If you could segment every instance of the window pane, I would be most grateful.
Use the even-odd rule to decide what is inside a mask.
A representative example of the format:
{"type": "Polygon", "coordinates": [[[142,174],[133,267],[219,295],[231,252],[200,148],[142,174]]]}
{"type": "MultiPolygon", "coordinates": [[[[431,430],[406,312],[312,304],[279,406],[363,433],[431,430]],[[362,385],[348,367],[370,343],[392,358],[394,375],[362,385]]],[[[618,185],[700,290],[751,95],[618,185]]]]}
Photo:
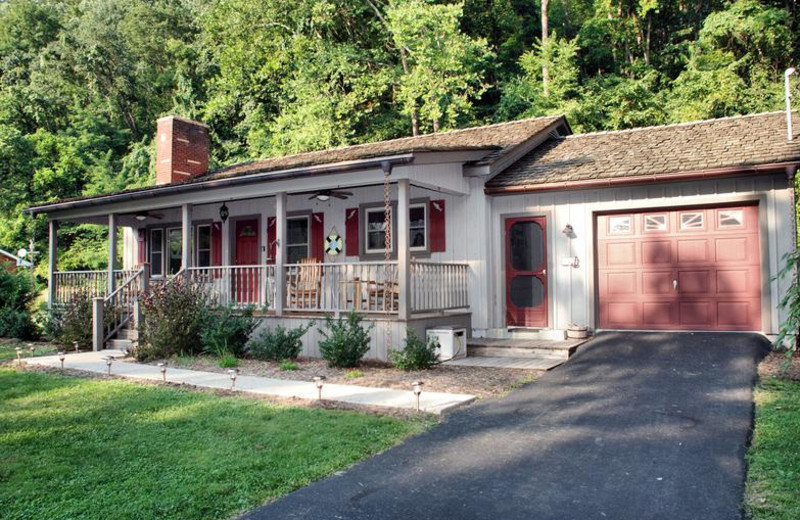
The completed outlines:
{"type": "Polygon", "coordinates": [[[544,287],[542,282],[537,276],[518,276],[512,279],[510,286],[510,298],[513,304],[520,308],[534,308],[540,306],[544,300],[544,287]]]}
{"type": "Polygon", "coordinates": [[[151,276],[163,276],[163,271],[162,264],[163,260],[162,253],[158,252],[153,252],[151,255],[151,276]]]}
{"type": "Polygon", "coordinates": [[[199,226],[198,229],[198,245],[197,243],[198,250],[211,250],[211,226],[199,226]]]}
{"type": "Polygon", "coordinates": [[[512,225],[509,230],[511,254],[511,264],[514,269],[520,271],[535,271],[544,266],[544,234],[540,225],[536,222],[529,221],[527,222],[517,222],[512,225]]]}
{"type": "Polygon", "coordinates": [[[287,223],[287,245],[307,245],[309,233],[308,226],[308,218],[302,218],[300,219],[289,219],[287,223]]]}
{"type": "Polygon", "coordinates": [[[410,218],[410,228],[424,228],[425,224],[425,206],[416,206],[411,208],[409,214],[410,218]]]}
{"type": "Polygon", "coordinates": [[[381,251],[385,249],[385,235],[382,231],[380,232],[372,232],[368,233],[368,242],[367,249],[372,251],[377,250],[381,250],[381,251]]]}
{"type": "Polygon", "coordinates": [[[741,227],[744,223],[744,217],[743,210],[720,210],[718,214],[720,228],[727,227],[741,227]]]}
{"type": "Polygon", "coordinates": [[[161,230],[152,230],[151,235],[151,252],[162,252],[163,233],[161,230]]]}
{"type": "Polygon", "coordinates": [[[630,216],[616,216],[612,217],[609,217],[609,233],[630,233],[632,226],[632,220],[630,216]]]}
{"type": "Polygon", "coordinates": [[[156,276],[163,276],[163,231],[160,229],[156,230],[151,230],[150,239],[150,253],[151,275],[156,276]]]}
{"type": "Polygon", "coordinates": [[[667,220],[666,215],[647,215],[644,217],[645,227],[645,231],[667,231],[667,220]]]}
{"type": "Polygon", "coordinates": [[[300,246],[287,246],[287,263],[292,264],[299,263],[303,259],[309,257],[308,251],[308,247],[304,245],[300,246]]]}
{"type": "Polygon", "coordinates": [[[206,251],[198,251],[198,267],[211,267],[211,254],[208,250],[206,251]]]}
{"type": "Polygon", "coordinates": [[[367,227],[368,231],[385,231],[385,215],[383,210],[378,211],[367,211],[367,227]]]}
{"type": "Polygon", "coordinates": [[[692,213],[685,213],[681,214],[681,229],[701,229],[704,227],[703,216],[703,212],[696,212],[692,213]]]}
{"type": "Polygon", "coordinates": [[[419,230],[412,229],[410,232],[410,248],[419,248],[423,249],[426,247],[425,240],[425,233],[424,229],[417,229],[419,230]]]}
{"type": "Polygon", "coordinates": [[[173,229],[168,231],[169,251],[169,265],[168,274],[175,274],[180,270],[182,263],[182,233],[180,229],[173,229]]]}

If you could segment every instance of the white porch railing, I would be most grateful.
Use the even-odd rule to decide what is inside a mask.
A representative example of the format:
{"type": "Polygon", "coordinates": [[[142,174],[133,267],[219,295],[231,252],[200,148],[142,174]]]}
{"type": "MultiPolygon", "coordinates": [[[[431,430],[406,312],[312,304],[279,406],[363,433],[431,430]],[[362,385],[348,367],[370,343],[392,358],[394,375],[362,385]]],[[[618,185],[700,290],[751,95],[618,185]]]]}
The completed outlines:
{"type": "MultiPolygon", "coordinates": [[[[94,271],[65,271],[55,272],[51,283],[55,283],[54,304],[63,304],[71,302],[76,295],[87,294],[90,298],[107,296],[108,292],[108,271],[104,270],[94,271]]],[[[136,274],[138,270],[118,270],[114,272],[115,280],[115,287],[120,287],[129,279],[136,274]]]]}
{"type": "Polygon", "coordinates": [[[345,312],[352,310],[358,312],[396,314],[398,310],[397,262],[358,262],[356,263],[311,263],[291,264],[285,266],[287,284],[285,309],[290,311],[345,312]]]}
{"type": "Polygon", "coordinates": [[[411,266],[411,313],[431,312],[469,308],[469,265],[464,263],[445,263],[412,261],[411,266]]]}
{"type": "Polygon", "coordinates": [[[186,274],[191,281],[202,285],[207,291],[214,304],[221,306],[232,305],[238,307],[254,306],[263,309],[273,309],[275,300],[275,267],[271,265],[250,265],[246,266],[193,267],[186,269],[186,274]]]}
{"type": "Polygon", "coordinates": [[[142,283],[143,270],[134,271],[134,274],[123,281],[116,290],[104,299],[102,315],[103,321],[103,344],[110,339],[124,326],[130,322],[133,316],[134,309],[134,305],[140,294],[143,288],[142,283]]]}

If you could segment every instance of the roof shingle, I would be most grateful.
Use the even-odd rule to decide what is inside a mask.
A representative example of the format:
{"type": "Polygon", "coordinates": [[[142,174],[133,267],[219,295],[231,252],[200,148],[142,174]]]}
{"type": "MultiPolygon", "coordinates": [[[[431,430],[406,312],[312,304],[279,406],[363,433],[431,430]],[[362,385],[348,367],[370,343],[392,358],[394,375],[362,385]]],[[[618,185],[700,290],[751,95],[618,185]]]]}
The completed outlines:
{"type": "MultiPolygon", "coordinates": [[[[565,183],[606,179],[675,174],[722,168],[746,167],[785,162],[800,161],[800,140],[787,141],[784,112],[774,112],[671,125],[577,135],[552,139],[537,148],[487,183],[487,189],[536,187],[544,184],[565,183]]],[[[795,115],[795,129],[800,128],[800,122],[795,115]]]]}

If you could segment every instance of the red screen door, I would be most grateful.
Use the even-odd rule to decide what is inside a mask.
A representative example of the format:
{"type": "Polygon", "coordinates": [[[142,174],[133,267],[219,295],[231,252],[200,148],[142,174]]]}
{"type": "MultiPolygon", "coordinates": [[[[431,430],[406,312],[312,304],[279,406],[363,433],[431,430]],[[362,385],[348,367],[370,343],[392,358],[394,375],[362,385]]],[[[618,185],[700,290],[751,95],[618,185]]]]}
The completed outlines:
{"type": "MultiPolygon", "coordinates": [[[[257,266],[259,262],[259,240],[258,219],[240,220],[235,223],[235,237],[234,265],[239,266],[257,266]]],[[[232,282],[235,298],[238,303],[257,303],[261,284],[259,278],[259,268],[237,268],[232,270],[232,282]]]]}
{"type": "Polygon", "coordinates": [[[546,244],[546,217],[507,218],[505,224],[506,246],[506,310],[508,326],[531,327],[547,327],[547,286],[546,267],[547,263],[546,244]]]}

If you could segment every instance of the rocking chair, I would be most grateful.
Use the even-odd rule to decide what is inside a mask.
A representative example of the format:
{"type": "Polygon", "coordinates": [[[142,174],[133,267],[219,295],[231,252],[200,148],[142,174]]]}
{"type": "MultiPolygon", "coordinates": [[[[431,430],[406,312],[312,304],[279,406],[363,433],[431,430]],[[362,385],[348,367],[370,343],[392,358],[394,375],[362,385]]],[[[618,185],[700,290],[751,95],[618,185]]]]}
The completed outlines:
{"type": "Polygon", "coordinates": [[[322,275],[322,267],[318,265],[316,258],[302,258],[299,263],[300,265],[296,272],[290,274],[288,278],[288,304],[289,308],[302,309],[319,309],[320,305],[320,299],[322,275]]]}

